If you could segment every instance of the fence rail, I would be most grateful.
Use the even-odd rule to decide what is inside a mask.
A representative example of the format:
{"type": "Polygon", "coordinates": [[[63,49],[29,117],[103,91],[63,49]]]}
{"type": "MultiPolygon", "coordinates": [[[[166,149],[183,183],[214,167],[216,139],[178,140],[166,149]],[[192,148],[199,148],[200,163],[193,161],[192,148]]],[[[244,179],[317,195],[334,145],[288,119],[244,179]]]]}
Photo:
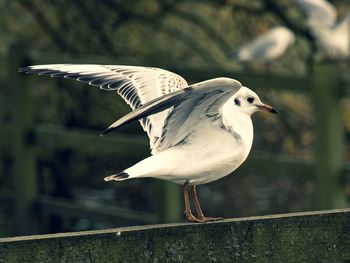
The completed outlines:
{"type": "MultiPolygon", "coordinates": [[[[116,220],[119,222],[126,222],[130,224],[134,222],[141,223],[154,223],[159,221],[158,214],[152,213],[138,212],[138,211],[122,208],[100,204],[96,205],[90,205],[74,200],[54,197],[46,195],[38,195],[34,205],[35,209],[40,211],[40,214],[47,215],[54,214],[62,216],[68,219],[75,218],[84,218],[93,221],[105,221],[110,222],[116,220]]],[[[4,190],[6,189],[0,191],[0,199],[14,204],[16,198],[14,190],[4,190]]]]}
{"type": "Polygon", "coordinates": [[[217,223],[197,224],[176,224],[144,226],[62,234],[8,238],[0,238],[0,253],[2,262],[139,262],[142,258],[142,262],[348,262],[350,258],[350,209],[299,213],[256,217],[229,219],[217,223]]]}
{"type": "MultiPolygon", "coordinates": [[[[149,147],[146,136],[117,133],[101,138],[98,130],[67,128],[55,125],[38,125],[33,132],[37,144],[44,146],[48,149],[72,149],[80,152],[112,154],[125,154],[140,158],[149,154],[149,147]]],[[[283,174],[293,172],[293,176],[298,177],[304,177],[313,178],[313,161],[300,159],[284,154],[277,154],[253,150],[245,165],[241,168],[243,171],[252,170],[256,170],[264,172],[273,176],[278,176],[278,174],[283,174]]],[[[0,138],[10,138],[11,129],[7,127],[0,127],[0,138]]],[[[344,173],[350,172],[349,166],[343,166],[344,173]]],[[[2,141],[3,146],[11,143],[9,139],[2,141]]]]}

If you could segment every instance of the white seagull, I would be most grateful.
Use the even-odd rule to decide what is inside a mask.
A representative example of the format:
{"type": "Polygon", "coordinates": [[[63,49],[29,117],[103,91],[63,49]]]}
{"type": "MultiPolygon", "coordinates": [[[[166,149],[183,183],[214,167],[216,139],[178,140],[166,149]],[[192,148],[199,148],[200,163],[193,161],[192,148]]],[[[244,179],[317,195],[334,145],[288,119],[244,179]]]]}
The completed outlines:
{"type": "Polygon", "coordinates": [[[240,62],[252,60],[256,60],[266,62],[270,62],[275,60],[282,56],[286,52],[287,48],[295,42],[295,36],[293,32],[287,28],[281,26],[277,26],[266,32],[255,39],[251,42],[238,49],[238,50],[230,54],[230,57],[234,60],[240,62]]]}
{"type": "Polygon", "coordinates": [[[148,134],[152,155],[127,169],[119,173],[106,177],[105,181],[119,181],[136,178],[151,177],[171,181],[184,186],[185,215],[189,222],[203,222],[221,219],[205,217],[202,211],[197,197],[196,186],[217,180],[233,172],[245,161],[251,149],[253,138],[253,127],[250,115],[259,110],[277,113],[275,109],[270,106],[263,104],[255,92],[243,86],[236,80],[228,78],[217,78],[190,85],[179,75],[159,68],[132,66],[102,65],[84,65],[55,64],[31,66],[20,68],[20,72],[30,73],[75,79],[108,91],[116,91],[129,105],[134,110],[115,122],[102,133],[105,134],[138,119],[144,130],[148,134]],[[190,208],[189,192],[193,196],[197,216],[193,215],[190,208]]]}
{"type": "Polygon", "coordinates": [[[321,24],[326,27],[331,27],[336,23],[337,17],[337,12],[334,6],[328,2],[324,0],[294,0],[295,3],[299,6],[300,6],[307,16],[308,25],[312,26],[313,25],[317,24],[321,24]]]}
{"type": "Polygon", "coordinates": [[[308,17],[308,25],[313,36],[314,36],[317,45],[326,57],[333,60],[342,60],[347,59],[350,53],[350,16],[349,14],[338,22],[337,21],[337,12],[334,6],[324,0],[294,0],[295,3],[305,12],[308,17]]]}

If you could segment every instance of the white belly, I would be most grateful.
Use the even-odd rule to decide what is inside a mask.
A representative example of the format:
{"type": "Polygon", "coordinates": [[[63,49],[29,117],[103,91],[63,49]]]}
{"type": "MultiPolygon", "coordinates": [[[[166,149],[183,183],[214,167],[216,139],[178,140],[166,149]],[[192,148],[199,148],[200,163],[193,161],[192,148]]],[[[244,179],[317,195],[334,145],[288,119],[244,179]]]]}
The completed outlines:
{"type": "Polygon", "coordinates": [[[245,151],[245,147],[243,143],[235,140],[235,139],[232,135],[231,137],[221,141],[214,140],[206,144],[200,149],[191,149],[193,154],[189,155],[184,155],[180,169],[175,170],[173,181],[180,184],[184,184],[187,180],[191,184],[196,185],[208,183],[219,179],[231,173],[239,167],[243,163],[247,156],[249,151],[245,151]]]}
{"type": "Polygon", "coordinates": [[[249,126],[245,128],[243,134],[235,134],[224,129],[219,125],[214,125],[209,122],[203,122],[201,127],[199,127],[182,142],[165,150],[147,158],[126,170],[130,178],[151,177],[171,181],[179,184],[183,184],[187,182],[194,185],[205,184],[219,179],[231,173],[235,170],[244,162],[247,157],[251,147],[253,138],[253,130],[250,119],[249,126]]]}
{"type": "Polygon", "coordinates": [[[188,138],[189,142],[169,149],[159,154],[163,156],[162,160],[158,160],[167,165],[158,171],[157,176],[151,176],[172,181],[179,184],[183,184],[188,181],[191,184],[196,185],[208,183],[219,179],[231,173],[241,165],[247,157],[250,150],[250,146],[243,142],[242,138],[237,137],[225,130],[216,127],[210,130],[206,126],[206,134],[194,134],[188,138]]]}

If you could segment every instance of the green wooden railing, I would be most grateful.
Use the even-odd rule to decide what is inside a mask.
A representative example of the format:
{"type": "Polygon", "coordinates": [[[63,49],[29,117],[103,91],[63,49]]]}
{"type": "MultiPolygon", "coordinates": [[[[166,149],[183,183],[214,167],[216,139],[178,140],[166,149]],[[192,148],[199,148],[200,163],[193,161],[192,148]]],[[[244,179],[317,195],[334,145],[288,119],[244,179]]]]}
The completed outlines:
{"type": "Polygon", "coordinates": [[[172,224],[130,227],[104,230],[6,238],[0,238],[0,253],[2,262],[53,262],[149,262],[236,262],[240,263],[261,262],[350,262],[350,213],[349,209],[285,214],[279,215],[228,219],[219,222],[203,224],[172,224]]]}

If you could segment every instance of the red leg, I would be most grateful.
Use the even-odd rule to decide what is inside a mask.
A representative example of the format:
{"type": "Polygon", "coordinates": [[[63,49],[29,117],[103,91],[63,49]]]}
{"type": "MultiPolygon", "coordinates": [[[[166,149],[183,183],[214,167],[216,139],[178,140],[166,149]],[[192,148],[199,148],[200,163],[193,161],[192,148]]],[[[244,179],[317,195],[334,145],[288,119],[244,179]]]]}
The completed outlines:
{"type": "Polygon", "coordinates": [[[191,190],[192,190],[192,195],[194,202],[197,213],[197,216],[199,220],[206,222],[211,221],[216,221],[221,220],[224,218],[218,217],[205,217],[202,211],[199,201],[197,193],[196,188],[194,185],[191,190]]]}
{"type": "Polygon", "coordinates": [[[183,191],[184,197],[185,210],[184,212],[186,216],[186,218],[189,222],[196,223],[203,223],[204,221],[200,219],[197,218],[192,214],[190,204],[189,195],[188,191],[193,187],[188,185],[188,183],[187,181],[184,185],[184,193],[183,191]]]}

